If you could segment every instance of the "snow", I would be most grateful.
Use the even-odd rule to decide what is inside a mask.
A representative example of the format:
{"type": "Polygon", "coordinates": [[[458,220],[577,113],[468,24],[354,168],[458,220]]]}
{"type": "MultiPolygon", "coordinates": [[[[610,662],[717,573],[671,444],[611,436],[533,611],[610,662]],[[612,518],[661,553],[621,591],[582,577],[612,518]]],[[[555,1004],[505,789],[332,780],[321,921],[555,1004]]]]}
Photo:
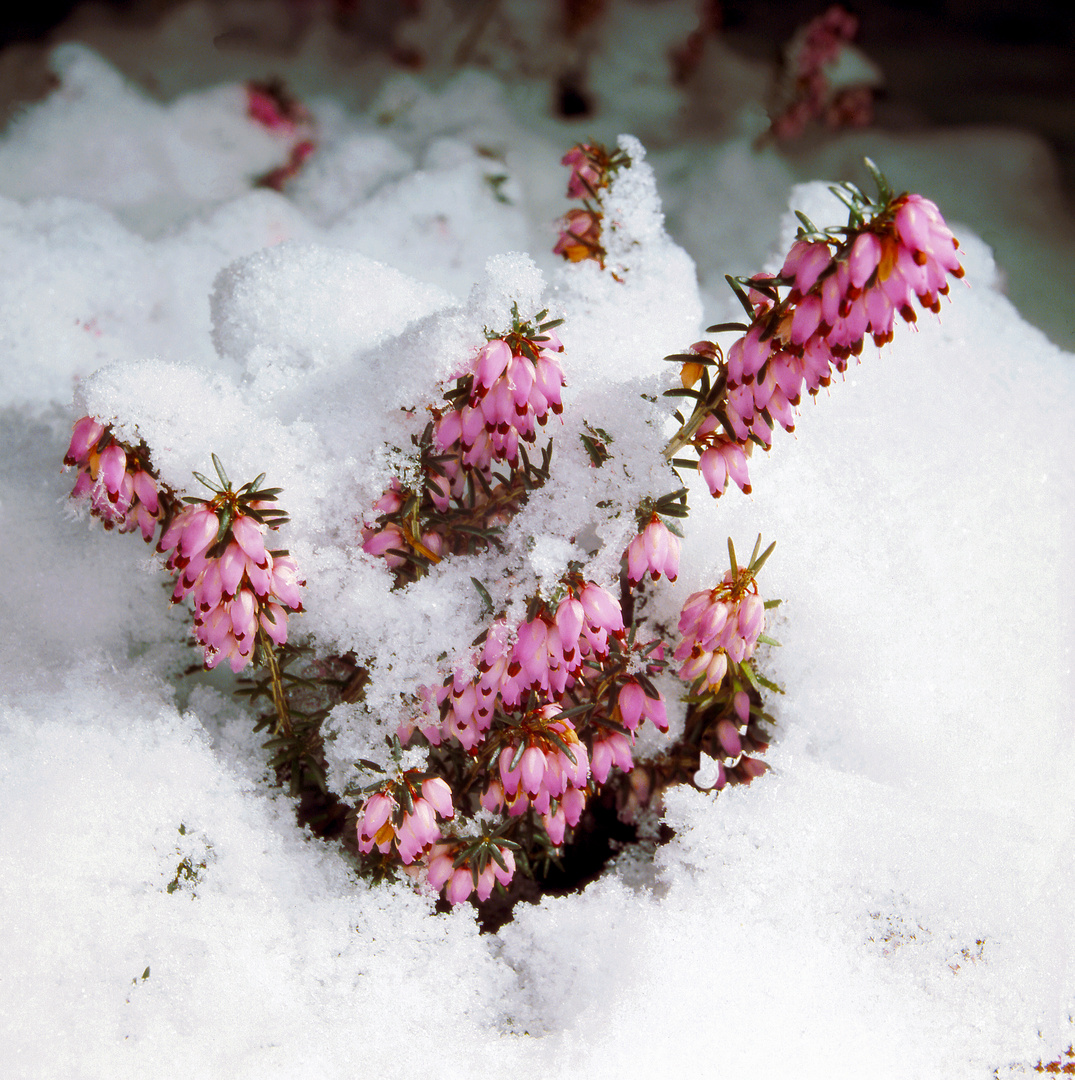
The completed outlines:
{"type": "Polygon", "coordinates": [[[0,555],[7,574],[0,637],[0,916],[8,930],[0,1013],[9,1076],[468,1076],[491,1067],[520,1076],[1005,1077],[1054,1058],[1071,1042],[1075,989],[1075,823],[1072,648],[1075,457],[1070,246],[1075,227],[1055,192],[1053,167],[1031,137],[996,131],[840,135],[809,151],[752,150],[756,107],[734,95],[727,70],[758,76],[745,62],[706,76],[725,96],[701,104],[657,79],[618,90],[693,25],[678,2],[645,35],[642,3],[620,4],[598,48],[625,61],[598,84],[597,134],[626,148],[635,163],[611,194],[613,280],[592,264],[562,265],[549,254],[567,177],[557,158],[584,133],[547,115],[546,60],[532,49],[549,31],[531,6],[516,0],[498,14],[517,35],[487,72],[395,74],[368,57],[358,80],[365,90],[308,97],[324,141],[287,194],[250,189],[251,178],[281,162],[286,145],[248,121],[238,75],[183,83],[175,57],[204,32],[209,9],[191,4],[139,52],[133,71],[157,50],[167,101],[152,100],[91,49],[67,44],[52,57],[61,86],[0,136],[0,426],[0,555]],[[868,152],[896,184],[936,198],[961,241],[966,272],[936,318],[926,314],[804,406],[796,430],[750,460],[754,495],[713,499],[694,483],[679,583],[653,603],[664,617],[725,568],[727,535],[745,552],[758,534],[779,545],[761,575],[764,594],[779,598],[765,670],[787,691],[768,703],[779,723],[768,776],[717,796],[683,787],[667,794],[664,816],[677,835],[652,858],[630,850],[582,893],[517,907],[513,923],[482,936],[468,907],[443,915],[408,884],[362,882],[335,850],[299,830],[226,676],[183,675],[195,658],[149,549],[72,514],[60,465],[73,419],[88,410],[147,440],[164,479],[192,494],[214,451],[238,484],[264,471],[293,519],[286,538],[309,583],[297,632],[319,647],[368,657],[373,681],[365,704],[337,710],[329,780],[341,787],[416,686],[458,660],[483,623],[474,573],[515,613],[533,587],[550,588],[568,558],[608,582],[632,533],[636,498],[678,486],[658,456],[668,432],[659,395],[676,370],[661,360],[736,310],[722,277],[780,263],[798,207],[823,225],[839,220],[824,181],[857,178],[868,152]],[[491,329],[510,326],[511,305],[564,318],[565,415],[551,424],[556,470],[506,531],[510,555],[447,560],[404,591],[358,545],[362,516],[407,459],[429,403],[491,329]],[[611,503],[578,438],[588,423],[610,431],[611,503]]]}

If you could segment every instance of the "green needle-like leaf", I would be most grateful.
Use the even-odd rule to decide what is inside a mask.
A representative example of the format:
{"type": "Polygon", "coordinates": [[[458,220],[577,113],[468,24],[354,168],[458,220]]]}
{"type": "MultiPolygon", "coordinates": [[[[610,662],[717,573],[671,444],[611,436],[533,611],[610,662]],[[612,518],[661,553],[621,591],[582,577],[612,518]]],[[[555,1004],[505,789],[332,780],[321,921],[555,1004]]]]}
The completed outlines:
{"type": "Polygon", "coordinates": [[[572,763],[577,765],[577,759],[571,748],[553,731],[546,729],[545,736],[556,745],[569,759],[572,763]]]}
{"type": "Polygon", "coordinates": [[[887,204],[892,198],[893,193],[890,185],[885,176],[871,158],[865,156],[864,165],[871,176],[878,189],[880,203],[883,205],[887,204]]]}
{"type": "MultiPolygon", "coordinates": [[[[759,673],[754,672],[757,683],[775,693],[784,694],[783,688],[759,673]]],[[[771,719],[766,716],[765,719],[771,719]]]]}
{"type": "Polygon", "coordinates": [[[819,231],[813,222],[807,215],[800,211],[796,210],[795,213],[796,218],[802,223],[810,234],[818,234],[819,231]]]}
{"type": "Polygon", "coordinates": [[[482,602],[482,616],[491,615],[494,610],[492,599],[487,589],[481,581],[477,578],[472,576],[471,580],[482,602]]]}
{"type": "Polygon", "coordinates": [[[519,765],[521,758],[527,747],[526,741],[524,739],[519,745],[509,765],[508,772],[513,772],[519,765]]]}
{"type": "Polygon", "coordinates": [[[223,466],[216,454],[214,452],[211,456],[216,471],[225,491],[231,490],[231,485],[223,466]]]}
{"type": "Polygon", "coordinates": [[[738,282],[730,275],[725,275],[726,280],[735,293],[745,311],[753,322],[755,315],[754,308],[746,294],[738,282]]]}
{"type": "Polygon", "coordinates": [[[758,559],[752,562],[751,571],[755,576],[760,571],[776,547],[775,541],[769,545],[758,559]]]}
{"type": "MultiPolygon", "coordinates": [[[[192,473],[196,479],[211,490],[220,494],[223,490],[215,483],[202,474],[196,471],[192,473]]],[[[195,500],[199,502],[203,500],[195,500]]]]}

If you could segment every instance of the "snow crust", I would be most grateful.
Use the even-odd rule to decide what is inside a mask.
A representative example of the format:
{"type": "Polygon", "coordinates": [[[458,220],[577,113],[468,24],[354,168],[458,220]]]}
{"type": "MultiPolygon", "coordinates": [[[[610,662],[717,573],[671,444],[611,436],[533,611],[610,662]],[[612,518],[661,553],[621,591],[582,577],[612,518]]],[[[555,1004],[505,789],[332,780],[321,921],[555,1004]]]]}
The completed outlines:
{"type": "MultiPolygon", "coordinates": [[[[537,492],[506,533],[517,555],[486,583],[499,605],[551,584],[567,557],[608,582],[633,531],[631,499],[677,486],[657,455],[668,433],[660,393],[676,369],[660,360],[735,311],[716,283],[779,261],[796,227],[789,206],[827,225],[841,220],[824,183],[794,184],[809,163],[751,151],[742,131],[690,149],[620,138],[635,164],[611,195],[613,279],[590,263],[559,267],[548,254],[566,175],[555,163],[579,133],[529,113],[531,90],[473,72],[442,82],[392,75],[364,110],[315,104],[325,141],[288,195],[250,190],[250,178],[279,162],[281,145],[246,119],[239,84],[189,89],[160,105],[86,47],[63,46],[52,59],[61,85],[0,138],[0,425],[0,548],[7,580],[0,636],[0,907],[8,941],[0,1014],[10,1076],[468,1076],[489,1067],[521,1076],[980,1077],[1010,1075],[1069,1044],[1075,997],[1075,827],[1072,649],[1075,428],[1073,359],[1020,317],[1002,289],[1053,249],[1032,201],[993,205],[993,227],[1025,261],[1003,265],[937,193],[972,143],[877,136],[869,151],[898,183],[938,198],[962,243],[967,276],[944,305],[802,408],[796,431],[750,461],[754,495],[713,500],[694,484],[680,579],[656,618],[724,570],[726,541],[778,540],[761,588],[780,599],[766,671],[783,686],[770,776],[717,797],[685,788],[669,793],[664,814],[677,835],[648,865],[629,854],[582,894],[519,906],[513,924],[482,938],[467,908],[443,916],[407,885],[361,883],[336,853],[295,828],[291,804],[268,784],[260,748],[224,677],[181,678],[194,656],[146,548],[73,517],[59,467],[74,418],[88,410],[147,440],[165,480],[190,492],[215,451],[238,483],[265,471],[293,519],[286,538],[309,583],[298,634],[370,660],[374,689],[365,705],[336,715],[331,781],[345,784],[374,724],[395,727],[402,699],[478,633],[482,608],[463,557],[400,592],[357,544],[362,516],[406,458],[428,405],[490,330],[509,326],[511,302],[561,318],[568,407],[553,425],[556,481],[537,492]],[[602,510],[580,434],[588,423],[608,430],[617,497],[602,510]]],[[[1036,149],[996,133],[976,162],[1034,173],[1036,149]]],[[[636,115],[657,130],[678,110],[673,90],[654,84],[636,115]]],[[[873,138],[858,135],[817,156],[815,178],[841,179],[833,164],[873,138]]],[[[646,53],[628,4],[617,33],[646,53]]],[[[682,5],[661,32],[677,37],[682,5]]]]}

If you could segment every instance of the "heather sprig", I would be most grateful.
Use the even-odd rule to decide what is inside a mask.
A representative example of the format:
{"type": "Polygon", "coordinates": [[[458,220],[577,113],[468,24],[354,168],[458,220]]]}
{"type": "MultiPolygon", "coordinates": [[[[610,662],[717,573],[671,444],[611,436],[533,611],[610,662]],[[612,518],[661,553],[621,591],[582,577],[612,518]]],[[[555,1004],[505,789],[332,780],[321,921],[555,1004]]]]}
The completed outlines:
{"type": "Polygon", "coordinates": [[[747,493],[751,490],[746,462],[754,447],[769,449],[776,424],[792,432],[803,390],[812,395],[830,384],[833,372],[845,372],[850,358],[860,356],[867,335],[880,347],[892,340],[897,314],[905,323],[917,321],[916,304],[937,314],[950,277],[963,277],[957,243],[934,203],[916,194],[895,194],[874,164],[866,159],[878,189],[877,200],[869,198],[855,184],[845,183],[832,189],[849,210],[848,225],[819,229],[801,212],[799,233],[778,274],[728,280],[750,321],[709,326],[709,332],[740,332],[726,352],[715,342],[703,341],[665,359],[681,364],[681,386],[665,393],[694,402],[689,416],[675,413],[682,425],[663,452],[675,467],[699,468],[714,498],[721,496],[730,479],[747,493]],[[699,461],[675,456],[689,445],[699,461]]]}
{"type": "Polygon", "coordinates": [[[561,163],[571,169],[567,190],[567,198],[582,200],[582,206],[569,209],[558,223],[559,235],[552,252],[570,262],[596,261],[603,269],[607,253],[602,243],[605,195],[617,173],[630,165],[630,157],[622,150],[610,151],[599,142],[579,143],[565,154],[561,163]]]}
{"type": "Polygon", "coordinates": [[[362,529],[362,550],[384,559],[401,584],[425,573],[429,566],[452,554],[473,554],[499,543],[498,534],[526,500],[528,493],[548,480],[552,451],[551,440],[537,446],[538,431],[563,410],[562,391],[565,379],[559,355],[564,349],[554,331],[561,321],[547,318],[547,309],[524,321],[513,304],[511,329],[500,332],[486,331],[487,341],[459,371],[444,397],[444,403],[430,408],[432,419],[420,436],[412,437],[418,455],[420,483],[408,485],[396,478],[371,508],[376,514],[362,529]]]}

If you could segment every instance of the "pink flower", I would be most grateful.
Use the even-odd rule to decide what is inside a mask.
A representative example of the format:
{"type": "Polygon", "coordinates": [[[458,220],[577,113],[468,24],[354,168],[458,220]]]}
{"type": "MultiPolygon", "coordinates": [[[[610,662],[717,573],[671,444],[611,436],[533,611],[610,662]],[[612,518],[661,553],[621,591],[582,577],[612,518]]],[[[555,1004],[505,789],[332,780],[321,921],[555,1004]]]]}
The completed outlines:
{"type": "Polygon", "coordinates": [[[105,431],[105,427],[91,416],[84,416],[75,423],[68,451],[63,460],[68,465],[85,464],[89,459],[91,451],[95,449],[105,431]]]}
{"type": "Polygon", "coordinates": [[[512,359],[512,352],[506,341],[495,339],[486,343],[479,352],[474,368],[474,377],[475,393],[480,396],[502,377],[512,359]]]}
{"type": "Polygon", "coordinates": [[[481,796],[479,801],[482,807],[492,812],[498,813],[503,810],[505,803],[505,793],[501,783],[498,779],[494,778],[489,781],[488,786],[481,796]]]}
{"type": "Polygon", "coordinates": [[[444,889],[446,898],[453,906],[466,901],[475,890],[479,901],[487,900],[498,882],[505,887],[511,882],[516,868],[514,854],[511,848],[493,839],[485,838],[457,868],[455,862],[464,845],[462,841],[437,843],[431,851],[426,879],[435,890],[444,889]],[[479,872],[477,868],[483,861],[485,866],[479,872]]]}
{"type": "Polygon", "coordinates": [[[624,630],[622,614],[619,603],[608,591],[591,581],[584,585],[578,597],[586,617],[588,627],[596,631],[603,630],[613,634],[622,634],[624,630]]]}
{"type": "Polygon", "coordinates": [[[744,492],[749,494],[752,489],[750,484],[745,453],[739,444],[723,437],[717,439],[702,452],[699,462],[699,468],[713,496],[718,497],[722,494],[730,477],[744,492]]]}
{"type": "Polygon", "coordinates": [[[623,773],[629,773],[633,767],[631,751],[631,743],[623,733],[602,730],[599,736],[595,736],[592,753],[591,768],[594,779],[602,786],[606,781],[614,763],[623,773]]]}
{"type": "Polygon", "coordinates": [[[453,874],[454,868],[454,849],[449,843],[437,843],[430,852],[427,873],[427,878],[431,886],[438,891],[443,888],[453,874]]]}
{"type": "Polygon", "coordinates": [[[498,867],[494,872],[497,879],[505,887],[510,883],[516,869],[515,857],[512,849],[504,845],[496,844],[497,850],[505,866],[500,868],[499,861],[494,858],[492,862],[498,867]]]}
{"type": "Polygon", "coordinates": [[[633,539],[627,550],[628,578],[634,584],[638,584],[648,571],[655,582],[663,573],[671,583],[677,579],[680,553],[680,540],[661,521],[655,512],[644,530],[633,539]]]}
{"type": "Polygon", "coordinates": [[[392,782],[369,797],[361,811],[357,825],[359,850],[366,855],[376,846],[382,854],[387,854],[394,844],[402,862],[408,865],[439,841],[441,836],[436,820],[438,814],[445,818],[454,816],[450,790],[446,782],[439,778],[426,779],[421,785],[422,795],[417,798],[413,782],[405,774],[397,783],[407,786],[412,809],[398,819],[399,798],[395,791],[397,782],[392,782]]]}
{"type": "Polygon", "coordinates": [[[287,637],[287,618],[286,613],[280,605],[271,602],[261,607],[260,623],[272,641],[278,645],[285,644],[287,637]]]}
{"type": "Polygon", "coordinates": [[[483,870],[478,873],[475,891],[479,901],[482,902],[488,899],[492,892],[495,884],[495,864],[490,861],[483,870]]]}
{"type": "Polygon", "coordinates": [[[363,528],[362,550],[373,556],[383,556],[388,567],[393,568],[403,565],[408,561],[403,554],[396,553],[408,551],[408,545],[399,526],[394,523],[389,523],[381,529],[363,528]]]}
{"type": "Polygon", "coordinates": [[[436,824],[436,812],[430,803],[423,799],[418,799],[413,801],[413,810],[405,815],[396,836],[396,843],[399,856],[403,863],[408,864],[440,838],[440,831],[436,824]]]}
{"type": "Polygon", "coordinates": [[[563,842],[567,824],[565,815],[561,807],[558,806],[554,809],[548,809],[542,813],[542,820],[548,836],[553,845],[560,846],[563,842]]]}
{"type": "Polygon", "coordinates": [[[438,777],[425,780],[421,786],[422,798],[431,805],[442,818],[453,818],[454,812],[451,790],[446,781],[438,777]]]}
{"type": "Polygon", "coordinates": [[[585,808],[587,799],[585,789],[578,787],[567,788],[559,801],[560,809],[564,816],[567,824],[573,827],[577,825],[585,808]]]}
{"type": "Polygon", "coordinates": [[[617,700],[617,706],[623,725],[630,731],[635,731],[642,720],[649,719],[661,730],[667,730],[667,721],[664,703],[660,697],[650,698],[640,684],[633,680],[625,683],[620,689],[617,700]]]}
{"type": "Polygon", "coordinates": [[[231,530],[235,540],[248,558],[257,566],[264,567],[267,563],[267,556],[264,544],[263,535],[266,530],[266,526],[255,522],[253,518],[244,515],[235,518],[231,525],[231,530]]]}
{"type": "Polygon", "coordinates": [[[862,290],[878,267],[882,254],[882,244],[874,233],[866,232],[859,235],[853,243],[847,262],[850,284],[857,289],[862,290]]]}
{"type": "Polygon", "coordinates": [[[447,885],[445,892],[446,899],[454,906],[465,901],[470,895],[473,890],[473,875],[469,866],[463,865],[453,871],[447,885]]]}
{"type": "Polygon", "coordinates": [[[717,723],[716,730],[718,741],[727,758],[737,759],[742,752],[742,742],[735,725],[729,719],[722,719],[717,723]]]}
{"type": "Polygon", "coordinates": [[[299,612],[303,611],[300,589],[307,583],[299,578],[297,565],[292,557],[284,554],[273,559],[271,592],[278,598],[281,603],[293,612],[299,612]]]}
{"type": "MultiPolygon", "coordinates": [[[[219,520],[215,511],[208,505],[189,506],[180,514],[178,535],[175,540],[176,552],[180,558],[188,560],[208,549],[217,536],[219,529],[219,520]]],[[[161,546],[165,545],[165,538],[170,535],[170,529],[161,540],[161,546]]]]}
{"type": "Polygon", "coordinates": [[[806,295],[814,285],[823,271],[831,264],[832,257],[829,247],[825,243],[800,240],[793,245],[781,270],[780,276],[793,279],[795,290],[801,295],[806,295]]]}
{"type": "Polygon", "coordinates": [[[588,259],[603,261],[604,251],[600,243],[601,231],[601,215],[594,211],[575,208],[568,211],[559,221],[560,235],[552,252],[574,263],[588,259]]]}
{"type": "Polygon", "coordinates": [[[359,849],[367,855],[375,845],[384,854],[389,850],[394,832],[389,819],[396,806],[395,801],[386,794],[379,791],[368,798],[358,822],[359,849]]]}
{"type": "Polygon", "coordinates": [[[565,662],[570,662],[578,643],[586,617],[586,613],[581,602],[574,596],[569,594],[558,604],[555,621],[565,662]]]}
{"type": "Polygon", "coordinates": [[[593,156],[593,148],[586,144],[579,144],[567,152],[561,160],[561,164],[572,168],[567,190],[567,197],[582,199],[595,196],[600,188],[605,182],[602,169],[593,156]]]}

